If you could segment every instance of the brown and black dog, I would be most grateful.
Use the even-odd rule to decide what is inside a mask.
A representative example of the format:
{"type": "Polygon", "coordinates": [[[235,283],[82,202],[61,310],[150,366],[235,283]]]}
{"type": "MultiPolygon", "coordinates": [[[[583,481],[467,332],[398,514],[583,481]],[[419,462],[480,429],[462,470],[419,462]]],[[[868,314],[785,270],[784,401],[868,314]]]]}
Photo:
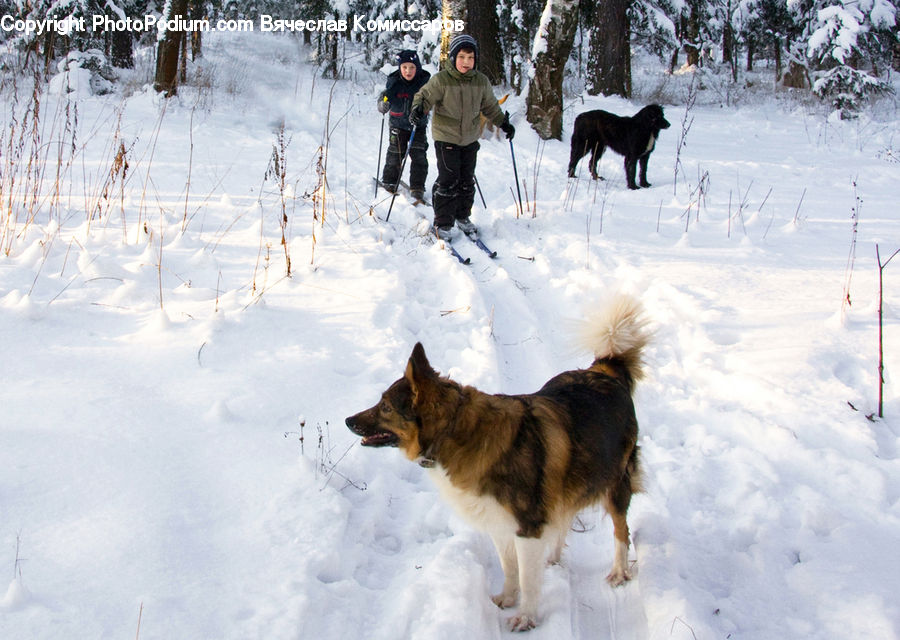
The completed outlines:
{"type": "Polygon", "coordinates": [[[519,612],[508,621],[509,629],[524,632],[538,623],[538,605],[545,561],[558,561],[574,518],[583,509],[601,503],[613,519],[615,546],[614,563],[607,579],[614,587],[631,578],[627,562],[629,532],[626,517],[632,494],[640,490],[637,423],[631,396],[636,382],[641,376],[641,351],[649,339],[641,307],[632,297],[619,296],[591,322],[584,324],[584,344],[594,350],[595,358],[589,368],[560,373],[532,395],[491,395],[441,376],[430,366],[421,343],[414,347],[403,376],[388,388],[377,405],[346,419],[347,426],[369,447],[398,447],[407,457],[426,468],[443,495],[467,521],[490,534],[499,554],[505,577],[502,592],[492,598],[500,608],[512,607],[519,601],[519,612]]]}
{"type": "Polygon", "coordinates": [[[632,117],[623,117],[601,110],[588,111],[578,115],[575,121],[571,142],[570,160],[568,168],[568,177],[575,177],[575,168],[579,160],[590,151],[591,156],[589,165],[591,176],[598,180],[597,165],[607,146],[624,157],[624,165],[628,189],[651,186],[647,179],[647,164],[661,130],[669,128],[671,124],[664,118],[663,107],[653,104],[645,107],[632,117]],[[640,164],[639,183],[636,183],[636,166],[640,164]]]}

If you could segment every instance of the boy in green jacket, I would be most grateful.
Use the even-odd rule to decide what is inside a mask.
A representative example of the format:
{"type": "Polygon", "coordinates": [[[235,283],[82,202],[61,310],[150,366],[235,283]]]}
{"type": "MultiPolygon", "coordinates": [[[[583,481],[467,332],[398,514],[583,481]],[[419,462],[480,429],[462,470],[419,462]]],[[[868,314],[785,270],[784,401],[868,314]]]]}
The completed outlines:
{"type": "Polygon", "coordinates": [[[434,226],[440,238],[448,242],[454,221],[464,233],[474,238],[478,231],[470,220],[475,193],[475,175],[481,115],[502,129],[510,140],[516,131],[510,123],[508,113],[504,114],[494,96],[487,76],[477,70],[478,47],[476,40],[467,34],[454,36],[450,43],[448,59],[443,69],[429,80],[415,95],[410,113],[410,123],[415,127],[426,114],[433,111],[432,130],[438,167],[438,176],[432,191],[432,202],[434,210],[434,226]]]}

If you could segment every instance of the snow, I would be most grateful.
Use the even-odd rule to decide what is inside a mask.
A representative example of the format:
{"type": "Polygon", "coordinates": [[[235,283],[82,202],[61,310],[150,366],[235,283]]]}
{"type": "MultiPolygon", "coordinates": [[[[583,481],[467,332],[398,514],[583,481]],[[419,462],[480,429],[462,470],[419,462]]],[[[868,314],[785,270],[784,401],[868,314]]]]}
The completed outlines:
{"type": "MultiPolygon", "coordinates": [[[[613,557],[612,523],[599,511],[584,512],[559,565],[546,569],[537,638],[812,638],[900,638],[899,399],[893,372],[900,363],[896,263],[885,269],[885,419],[869,418],[877,409],[877,242],[884,257],[900,247],[896,112],[840,122],[794,104],[764,100],[729,109],[696,105],[675,184],[675,150],[686,112],[680,104],[665,107],[672,128],[662,132],[649,165],[650,189],[626,190],[620,157],[610,154],[599,165],[606,182],[590,182],[583,159],[575,181],[565,180],[569,141],[541,143],[525,122],[522,98],[510,97],[518,172],[535,213],[516,219],[507,141],[482,141],[478,174],[487,207],[476,204],[474,219],[499,258],[493,261],[460,239],[473,264],[465,267],[423,237],[426,212],[398,197],[388,224],[384,194],[372,195],[381,122],[373,106],[384,77],[363,71],[333,86],[303,61],[308,52],[289,38],[244,34],[205,39],[206,63],[218,89],[185,89],[166,105],[148,88],[128,97],[80,97],[78,155],[63,176],[59,206],[44,198],[33,222],[23,212],[0,260],[0,334],[4,350],[0,407],[0,561],[10,582],[0,605],[0,638],[285,638],[504,638],[506,616],[489,601],[503,580],[491,542],[452,514],[422,470],[394,450],[363,450],[342,420],[369,406],[402,371],[414,342],[421,341],[436,369],[489,392],[530,393],[557,372],[587,364],[573,346],[571,323],[615,290],[635,293],[649,312],[655,333],[636,399],[647,485],[630,508],[635,580],[613,591],[604,581],[613,557]],[[280,122],[286,126],[288,179],[297,199],[286,201],[292,276],[286,279],[279,190],[265,178],[280,122]],[[101,198],[117,127],[128,152],[128,179],[101,198]],[[328,185],[325,221],[313,220],[316,163],[328,127],[328,185]]],[[[590,97],[565,113],[568,132],[577,113],[593,107],[634,114],[641,103],[590,97]]],[[[42,102],[53,150],[61,132],[65,93],[42,102]]]]}
{"type": "Polygon", "coordinates": [[[548,50],[549,46],[548,39],[550,26],[555,16],[554,10],[559,8],[552,3],[547,3],[542,13],[536,36],[532,46],[531,56],[532,60],[536,60],[540,54],[545,54],[548,50]]]}

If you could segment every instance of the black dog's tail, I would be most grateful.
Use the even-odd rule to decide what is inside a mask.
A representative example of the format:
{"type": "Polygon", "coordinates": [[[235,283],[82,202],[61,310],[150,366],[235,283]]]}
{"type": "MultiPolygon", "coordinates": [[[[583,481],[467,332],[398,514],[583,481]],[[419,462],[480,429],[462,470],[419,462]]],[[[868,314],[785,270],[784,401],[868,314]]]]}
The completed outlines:
{"type": "Polygon", "coordinates": [[[643,377],[642,358],[642,351],[651,338],[642,306],[637,299],[629,295],[619,293],[605,307],[590,315],[579,331],[580,342],[583,346],[592,350],[595,356],[594,367],[607,365],[623,371],[626,375],[629,389],[633,389],[634,383],[643,377]]]}

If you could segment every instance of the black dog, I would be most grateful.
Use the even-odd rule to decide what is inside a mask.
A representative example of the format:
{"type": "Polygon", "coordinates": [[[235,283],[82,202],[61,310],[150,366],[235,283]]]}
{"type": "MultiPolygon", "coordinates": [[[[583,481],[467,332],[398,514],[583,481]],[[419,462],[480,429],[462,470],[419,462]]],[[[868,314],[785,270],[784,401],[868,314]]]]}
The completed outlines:
{"type": "Polygon", "coordinates": [[[624,164],[628,189],[638,189],[635,179],[636,165],[640,161],[640,187],[649,187],[646,176],[648,159],[655,146],[660,130],[670,128],[670,123],[664,118],[663,107],[654,104],[645,107],[632,117],[623,117],[601,110],[588,111],[577,116],[571,140],[571,151],[568,172],[568,177],[574,177],[577,162],[591,150],[590,171],[593,178],[598,180],[597,165],[607,146],[625,157],[624,164]]]}

